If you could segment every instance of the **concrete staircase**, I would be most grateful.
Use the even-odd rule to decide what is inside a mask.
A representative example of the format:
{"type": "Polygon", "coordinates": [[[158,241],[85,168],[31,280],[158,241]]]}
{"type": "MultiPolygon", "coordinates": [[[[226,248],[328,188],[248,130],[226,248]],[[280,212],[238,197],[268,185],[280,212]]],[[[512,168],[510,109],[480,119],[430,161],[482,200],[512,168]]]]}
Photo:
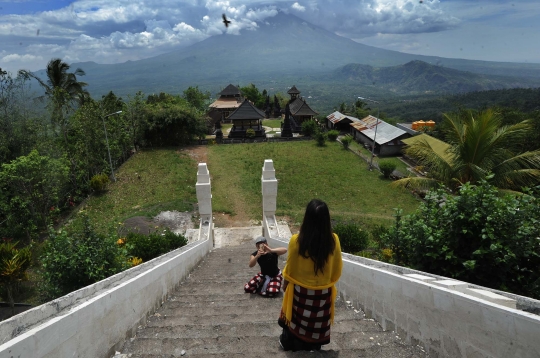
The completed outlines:
{"type": "MultiPolygon", "coordinates": [[[[249,255],[256,249],[251,242],[235,246],[230,246],[212,250],[200,264],[168,299],[156,313],[147,319],[146,326],[139,327],[135,337],[127,340],[119,357],[145,358],[194,357],[288,357],[293,355],[299,357],[428,357],[420,347],[405,344],[394,332],[384,332],[375,321],[364,318],[363,312],[354,309],[340,299],[337,301],[335,322],[331,334],[331,343],[323,347],[320,352],[284,352],[280,347],[278,340],[281,329],[277,323],[283,294],[275,298],[267,298],[242,292],[243,286],[257,271],[258,267],[248,268],[249,255]]],[[[284,267],[284,262],[280,261],[280,267],[284,267]]]]}

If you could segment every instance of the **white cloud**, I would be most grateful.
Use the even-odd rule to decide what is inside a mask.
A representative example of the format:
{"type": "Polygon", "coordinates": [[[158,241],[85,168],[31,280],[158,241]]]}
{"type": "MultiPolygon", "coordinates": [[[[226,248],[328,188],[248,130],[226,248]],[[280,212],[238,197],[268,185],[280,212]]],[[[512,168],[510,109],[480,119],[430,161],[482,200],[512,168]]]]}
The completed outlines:
{"type": "MultiPolygon", "coordinates": [[[[417,0],[194,0],[76,0],[63,8],[22,15],[10,14],[0,14],[0,67],[4,68],[18,66],[18,61],[13,59],[27,55],[25,62],[33,69],[43,68],[47,59],[53,56],[102,63],[120,62],[150,57],[189,45],[215,35],[240,35],[244,30],[256,31],[260,23],[282,11],[295,14],[304,20],[346,37],[353,38],[377,46],[413,52],[427,53],[423,38],[432,39],[431,50],[440,49],[446,42],[459,49],[456,36],[467,36],[464,31],[455,31],[461,28],[473,29],[470,37],[476,37],[476,43],[487,42],[478,34],[495,40],[489,43],[493,55],[497,57],[497,38],[510,38],[504,34],[496,36],[492,34],[509,29],[521,28],[520,33],[527,31],[527,36],[515,43],[537,42],[533,35],[540,32],[537,22],[538,10],[537,0],[503,1],[494,2],[471,0],[425,0],[421,3],[417,0]],[[484,33],[474,30],[472,23],[486,25],[484,33]],[[221,18],[224,13],[232,23],[226,29],[221,18]],[[435,45],[435,40],[443,42],[439,45],[435,45]],[[498,25],[489,27],[495,20],[498,25]]],[[[515,49],[498,52],[510,53],[520,50],[515,49]]],[[[526,58],[525,47],[521,55],[526,58]]]]}
{"type": "Polygon", "coordinates": [[[305,7],[301,5],[297,2],[295,2],[291,7],[292,9],[302,12],[303,12],[307,9],[305,7]]]}
{"type": "Polygon", "coordinates": [[[4,62],[8,63],[12,62],[29,63],[35,61],[40,61],[44,59],[40,56],[36,56],[28,54],[21,55],[17,54],[10,54],[1,58],[1,61],[4,62]]]}

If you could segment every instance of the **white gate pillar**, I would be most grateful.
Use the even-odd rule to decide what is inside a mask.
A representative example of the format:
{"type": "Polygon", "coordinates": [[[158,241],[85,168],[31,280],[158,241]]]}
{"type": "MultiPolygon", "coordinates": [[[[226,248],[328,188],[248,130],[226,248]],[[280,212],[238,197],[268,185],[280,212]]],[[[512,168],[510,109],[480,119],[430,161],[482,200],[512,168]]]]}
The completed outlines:
{"type": "Polygon", "coordinates": [[[262,184],[262,194],[263,198],[262,202],[263,206],[263,234],[267,239],[271,236],[270,229],[277,230],[277,224],[275,219],[275,215],[277,203],[277,194],[278,182],[275,176],[275,171],[272,159],[266,159],[262,169],[262,176],[261,180],[262,184]]]}
{"type": "Polygon", "coordinates": [[[201,218],[201,224],[206,222],[211,223],[212,221],[212,205],[211,198],[212,200],[210,177],[208,169],[206,163],[199,163],[198,167],[196,189],[196,193],[198,202],[200,218],[201,218]]]}

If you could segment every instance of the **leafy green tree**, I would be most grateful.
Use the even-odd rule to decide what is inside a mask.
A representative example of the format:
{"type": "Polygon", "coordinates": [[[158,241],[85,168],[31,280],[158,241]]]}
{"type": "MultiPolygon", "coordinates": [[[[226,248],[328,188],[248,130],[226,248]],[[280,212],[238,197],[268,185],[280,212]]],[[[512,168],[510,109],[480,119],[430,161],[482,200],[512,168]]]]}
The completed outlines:
{"type": "Polygon", "coordinates": [[[4,242],[0,244],[0,282],[5,290],[11,309],[12,316],[14,313],[14,294],[20,282],[27,280],[27,271],[31,264],[32,256],[30,247],[17,248],[18,243],[4,242]]]}
{"type": "Polygon", "coordinates": [[[357,224],[353,223],[348,223],[338,222],[333,226],[333,230],[339,237],[342,249],[345,252],[354,254],[363,250],[367,248],[369,243],[369,233],[366,231],[361,229],[357,224]]]}
{"type": "Polygon", "coordinates": [[[207,129],[203,114],[193,108],[185,99],[167,94],[163,93],[157,96],[149,96],[144,112],[145,120],[147,124],[145,135],[145,140],[151,144],[159,146],[178,145],[185,145],[197,138],[204,137],[207,129]]]}
{"type": "Polygon", "coordinates": [[[9,73],[0,69],[0,163],[8,162],[20,155],[27,154],[36,144],[39,137],[37,133],[43,133],[47,131],[38,127],[38,122],[33,120],[32,116],[33,114],[28,105],[30,101],[28,93],[29,89],[29,80],[26,76],[20,75],[14,77],[9,73]]]}
{"type": "Polygon", "coordinates": [[[97,234],[85,218],[84,227],[80,232],[71,233],[65,230],[56,232],[51,229],[49,237],[45,243],[40,259],[42,266],[42,284],[40,288],[43,300],[50,300],[104,279],[121,271],[127,267],[127,263],[124,259],[116,242],[116,238],[112,236],[105,236],[97,234]]]}
{"type": "Polygon", "coordinates": [[[441,189],[428,192],[424,201],[416,212],[403,218],[398,212],[396,223],[391,229],[386,239],[390,244],[395,256],[396,263],[420,270],[522,295],[540,298],[540,252],[538,248],[540,233],[539,186],[535,192],[528,190],[523,194],[501,196],[497,188],[488,184],[489,177],[480,181],[475,185],[468,183],[460,187],[457,195],[451,195],[448,191],[441,189]]]}
{"type": "Polygon", "coordinates": [[[256,107],[262,109],[264,108],[265,98],[265,97],[253,83],[250,83],[250,85],[244,87],[240,87],[240,90],[244,97],[253,102],[256,107]]]}
{"type": "Polygon", "coordinates": [[[190,86],[189,88],[183,91],[183,98],[195,108],[200,111],[203,111],[207,109],[209,103],[208,102],[212,95],[208,91],[204,92],[199,90],[198,86],[194,87],[190,86]]]}
{"type": "Polygon", "coordinates": [[[378,164],[379,168],[385,178],[389,178],[392,173],[396,168],[396,164],[388,160],[382,160],[378,162],[378,164]]]}
{"type": "Polygon", "coordinates": [[[60,131],[64,136],[67,143],[67,134],[68,118],[73,109],[73,104],[82,104],[90,97],[88,92],[83,88],[88,85],[84,82],[78,81],[77,76],[84,76],[85,72],[78,67],[74,72],[69,72],[70,66],[58,58],[49,60],[46,70],[47,80],[43,80],[29,71],[23,70],[19,71],[20,74],[29,77],[35,78],[45,91],[45,96],[50,100],[49,107],[50,105],[52,123],[56,126],[60,126],[60,131]]]}
{"type": "Polygon", "coordinates": [[[339,136],[339,131],[337,130],[331,130],[327,132],[328,139],[331,141],[336,141],[338,136],[339,136]]]}
{"type": "Polygon", "coordinates": [[[144,144],[143,142],[144,132],[146,125],[144,114],[144,108],[146,104],[144,100],[144,94],[139,90],[132,99],[129,95],[125,108],[126,115],[125,116],[128,124],[130,141],[134,150],[138,150],[140,146],[144,144]]]}
{"type": "Polygon", "coordinates": [[[317,143],[317,145],[322,147],[326,145],[325,144],[327,139],[327,133],[319,130],[315,134],[315,139],[317,143]]]}
{"type": "Polygon", "coordinates": [[[54,159],[46,156],[42,156],[34,149],[29,155],[19,157],[11,162],[2,165],[0,173],[0,212],[4,214],[0,217],[10,229],[12,235],[17,236],[24,232],[29,240],[41,229],[47,226],[50,217],[56,213],[58,208],[62,203],[65,193],[69,168],[65,159],[54,159]]]}
{"type": "Polygon", "coordinates": [[[353,140],[353,137],[351,135],[347,134],[341,138],[341,142],[344,148],[344,149],[348,149],[350,145],[350,144],[353,140]]]}
{"type": "Polygon", "coordinates": [[[312,120],[309,120],[302,122],[302,134],[309,137],[310,136],[314,135],[318,130],[318,128],[316,122],[312,120]]]}
{"type": "Polygon", "coordinates": [[[532,128],[530,121],[524,121],[504,127],[500,114],[489,109],[476,114],[472,112],[445,115],[445,121],[440,125],[450,148],[444,153],[437,151],[427,142],[420,142],[405,149],[405,153],[416,160],[428,170],[429,176],[425,178],[420,177],[400,179],[394,185],[423,189],[436,187],[441,182],[453,191],[466,182],[475,183],[487,178],[490,173],[494,173],[489,182],[501,189],[519,190],[524,186],[536,185],[540,180],[540,150],[523,152],[519,151],[521,141],[528,136],[532,128]]]}

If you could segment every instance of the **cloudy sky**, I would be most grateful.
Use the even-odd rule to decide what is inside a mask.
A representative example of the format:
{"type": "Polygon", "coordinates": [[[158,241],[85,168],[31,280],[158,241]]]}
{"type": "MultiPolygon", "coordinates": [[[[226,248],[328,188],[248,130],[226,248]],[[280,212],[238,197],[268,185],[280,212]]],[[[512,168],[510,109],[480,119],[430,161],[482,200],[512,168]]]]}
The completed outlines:
{"type": "Polygon", "coordinates": [[[51,58],[60,58],[69,63],[92,61],[99,63],[115,63],[150,57],[189,45],[224,32],[232,36],[241,36],[242,32],[257,30],[257,22],[276,15],[279,10],[290,13],[340,35],[368,45],[415,54],[494,61],[529,62],[540,63],[540,2],[536,0],[301,0],[294,1],[282,0],[144,0],[0,0],[0,68],[14,73],[19,69],[37,70],[44,68],[51,58]],[[222,12],[228,15],[233,24],[226,29],[221,21],[222,12]]]}

